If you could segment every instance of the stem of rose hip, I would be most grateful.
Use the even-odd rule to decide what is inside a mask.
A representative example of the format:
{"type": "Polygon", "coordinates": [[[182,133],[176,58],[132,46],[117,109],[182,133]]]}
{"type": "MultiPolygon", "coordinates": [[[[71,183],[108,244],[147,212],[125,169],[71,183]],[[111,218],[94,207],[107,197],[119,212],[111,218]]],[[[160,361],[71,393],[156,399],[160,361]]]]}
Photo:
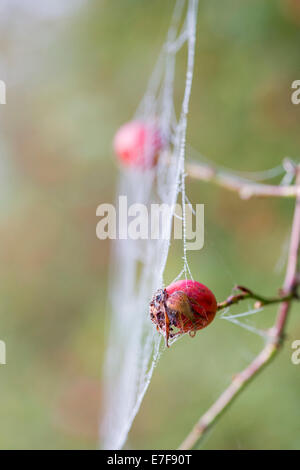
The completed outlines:
{"type": "Polygon", "coordinates": [[[233,294],[224,301],[218,303],[217,310],[222,310],[225,308],[238,303],[242,300],[248,299],[252,299],[257,301],[255,305],[257,309],[258,308],[267,305],[279,303],[286,301],[289,301],[293,299],[297,299],[298,297],[295,291],[290,292],[289,294],[272,297],[268,298],[260,295],[253,292],[249,289],[242,286],[236,286],[235,289],[242,291],[237,294],[233,294]]]}

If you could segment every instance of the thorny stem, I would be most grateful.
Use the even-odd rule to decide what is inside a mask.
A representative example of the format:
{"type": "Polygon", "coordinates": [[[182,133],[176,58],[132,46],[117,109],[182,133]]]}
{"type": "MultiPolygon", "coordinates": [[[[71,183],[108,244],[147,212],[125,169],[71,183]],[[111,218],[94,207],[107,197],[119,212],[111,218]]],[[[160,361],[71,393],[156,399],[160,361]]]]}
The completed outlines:
{"type": "Polygon", "coordinates": [[[242,179],[235,175],[223,171],[206,164],[196,163],[190,163],[192,162],[186,164],[186,173],[188,177],[213,183],[224,188],[238,193],[242,199],[248,199],[252,197],[298,197],[300,193],[300,187],[296,185],[281,185],[283,186],[254,183],[250,183],[242,179]]]}
{"type": "Polygon", "coordinates": [[[292,227],[287,267],[285,279],[282,290],[283,296],[280,301],[280,305],[276,321],[273,327],[269,330],[268,341],[262,350],[248,367],[234,377],[231,383],[216,401],[200,419],[190,433],[179,447],[180,450],[188,450],[194,448],[199,444],[206,433],[216,422],[238,395],[265,366],[270,363],[279,350],[282,343],[286,322],[291,305],[297,289],[300,283],[300,273],[298,269],[300,242],[300,165],[298,165],[296,171],[296,187],[298,187],[292,227]]]}

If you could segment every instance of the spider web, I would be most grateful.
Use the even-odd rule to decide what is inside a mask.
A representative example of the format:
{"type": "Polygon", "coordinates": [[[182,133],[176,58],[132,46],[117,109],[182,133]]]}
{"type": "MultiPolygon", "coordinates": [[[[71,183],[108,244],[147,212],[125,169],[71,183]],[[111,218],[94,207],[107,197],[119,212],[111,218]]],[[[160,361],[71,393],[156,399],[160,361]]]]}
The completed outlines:
{"type": "MultiPolygon", "coordinates": [[[[121,449],[125,443],[132,424],[144,397],[160,354],[161,336],[157,334],[149,318],[149,302],[154,292],[163,285],[163,274],[168,255],[173,216],[179,192],[182,198],[183,253],[183,269],[181,274],[191,277],[186,255],[185,230],[185,183],[184,166],[187,120],[193,75],[196,33],[196,24],[198,0],[177,0],[175,6],[170,27],[156,66],[149,82],[147,90],[134,118],[150,121],[154,119],[168,144],[160,154],[157,165],[148,171],[127,170],[121,173],[117,195],[127,195],[127,204],[141,203],[149,207],[153,204],[168,204],[170,209],[164,224],[166,234],[163,238],[143,240],[121,239],[114,242],[111,278],[110,301],[110,328],[104,374],[104,417],[101,428],[101,446],[107,449],[121,449]],[[187,61],[184,91],[178,119],[175,112],[174,87],[176,54],[185,46],[187,50],[187,61]]],[[[119,232],[125,231],[126,227],[120,221],[119,232]]]]}

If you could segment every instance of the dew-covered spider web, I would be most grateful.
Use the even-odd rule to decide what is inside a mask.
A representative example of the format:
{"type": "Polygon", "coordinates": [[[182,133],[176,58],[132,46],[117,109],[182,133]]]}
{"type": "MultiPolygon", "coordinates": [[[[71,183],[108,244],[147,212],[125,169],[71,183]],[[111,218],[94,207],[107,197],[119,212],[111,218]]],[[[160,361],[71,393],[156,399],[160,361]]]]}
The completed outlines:
{"type": "MultiPolygon", "coordinates": [[[[104,376],[104,417],[101,428],[101,446],[107,449],[119,449],[123,447],[130,429],[150,382],[154,368],[159,357],[161,340],[149,318],[149,302],[154,292],[163,286],[163,274],[168,255],[173,216],[179,190],[185,203],[184,172],[185,146],[188,110],[193,76],[198,0],[176,0],[170,27],[156,66],[149,82],[145,95],[138,108],[135,118],[147,121],[155,121],[163,136],[166,143],[158,158],[157,166],[146,171],[132,170],[122,171],[117,194],[127,197],[128,208],[131,204],[141,203],[149,207],[153,204],[167,204],[170,208],[164,224],[164,236],[157,239],[119,239],[114,243],[110,296],[110,328],[104,376]],[[187,60],[185,82],[179,113],[175,111],[174,95],[175,63],[178,50],[186,49],[187,60]]],[[[189,268],[184,247],[183,272],[186,277],[190,277],[189,268]]],[[[120,220],[119,231],[127,231],[120,220]]],[[[183,234],[185,233],[184,220],[185,215],[183,209],[183,234]]]]}

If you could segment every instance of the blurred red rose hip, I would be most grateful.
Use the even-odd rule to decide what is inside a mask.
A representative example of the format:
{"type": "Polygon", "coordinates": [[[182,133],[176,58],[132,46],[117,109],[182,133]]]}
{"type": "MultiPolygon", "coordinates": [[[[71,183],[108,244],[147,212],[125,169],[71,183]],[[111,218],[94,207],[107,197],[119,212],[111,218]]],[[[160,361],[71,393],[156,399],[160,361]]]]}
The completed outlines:
{"type": "Polygon", "coordinates": [[[155,124],[142,121],[132,121],[123,125],[117,132],[114,139],[114,150],[119,160],[123,165],[128,167],[149,168],[153,167],[157,160],[157,156],[163,145],[162,138],[158,129],[155,124]]]}

